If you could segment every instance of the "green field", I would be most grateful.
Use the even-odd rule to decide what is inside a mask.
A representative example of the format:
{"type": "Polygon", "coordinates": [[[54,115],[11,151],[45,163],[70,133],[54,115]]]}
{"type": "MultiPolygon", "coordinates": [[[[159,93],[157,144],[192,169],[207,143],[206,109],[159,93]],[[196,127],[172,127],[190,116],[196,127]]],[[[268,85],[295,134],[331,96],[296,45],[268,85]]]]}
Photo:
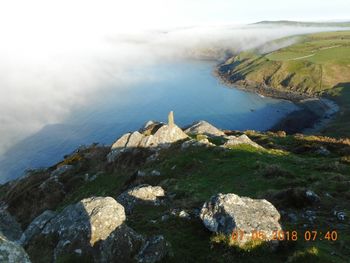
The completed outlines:
{"type": "MultiPolygon", "coordinates": [[[[340,126],[341,130],[339,133],[335,128],[328,130],[331,135],[341,136],[345,137],[349,135],[350,129],[350,124],[348,124],[350,118],[349,105],[350,61],[350,31],[339,31],[299,36],[296,43],[289,46],[270,53],[264,54],[259,53],[259,50],[254,50],[242,53],[227,60],[220,68],[223,69],[220,73],[227,80],[234,83],[240,82],[258,85],[263,84],[278,91],[299,93],[311,96],[330,96],[340,104],[341,108],[341,115],[339,115],[334,127],[340,126]],[[346,127],[341,127],[342,122],[346,127]]],[[[274,41],[269,44],[277,44],[285,39],[274,41]]]]}

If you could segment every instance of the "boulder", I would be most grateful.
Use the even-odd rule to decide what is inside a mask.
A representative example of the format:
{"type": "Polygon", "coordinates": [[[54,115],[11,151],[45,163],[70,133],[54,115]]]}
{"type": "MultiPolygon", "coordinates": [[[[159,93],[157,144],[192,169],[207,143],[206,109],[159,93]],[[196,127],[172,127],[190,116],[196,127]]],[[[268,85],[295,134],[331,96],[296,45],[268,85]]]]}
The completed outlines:
{"type": "Polygon", "coordinates": [[[0,262],[7,263],[30,263],[30,260],[27,254],[23,248],[14,242],[9,240],[0,232],[0,262]]]}
{"type": "MultiPolygon", "coordinates": [[[[147,243],[147,239],[130,228],[125,223],[126,217],[124,207],[111,197],[90,197],[82,200],[75,204],[67,206],[63,211],[56,215],[51,212],[44,213],[33,221],[26,231],[26,246],[29,252],[37,250],[36,256],[39,250],[52,251],[52,255],[51,261],[59,261],[62,256],[66,258],[72,255],[76,258],[80,256],[82,261],[87,258],[91,258],[95,262],[134,262],[142,252],[148,250],[143,249],[147,243]],[[48,249],[43,247],[44,244],[50,247],[48,249]]],[[[154,246],[154,254],[158,255],[162,257],[167,253],[162,245],[154,246]]],[[[153,257],[154,261],[141,261],[144,262],[156,262],[160,257],[153,257]]]]}
{"type": "Polygon", "coordinates": [[[206,227],[211,231],[217,233],[222,233],[226,235],[231,235],[235,231],[239,231],[244,233],[242,238],[237,239],[238,245],[243,245],[253,240],[254,239],[253,234],[258,231],[263,234],[263,239],[266,241],[272,241],[274,231],[278,231],[282,229],[279,222],[280,218],[280,214],[274,206],[266,200],[260,199],[253,199],[246,197],[240,197],[234,194],[221,194],[221,193],[214,196],[208,201],[203,206],[200,213],[200,217],[206,227]]]}
{"type": "Polygon", "coordinates": [[[162,235],[158,235],[160,236],[155,236],[148,239],[143,246],[140,251],[136,258],[137,262],[142,263],[151,263],[160,261],[168,254],[169,248],[169,244],[162,235]]]}
{"type": "Polygon", "coordinates": [[[228,141],[226,141],[225,145],[224,143],[224,147],[229,147],[244,144],[250,145],[256,148],[263,148],[263,147],[252,141],[247,135],[244,134],[238,137],[234,136],[229,136],[227,137],[228,141]]]}
{"type": "Polygon", "coordinates": [[[184,133],[179,127],[174,124],[172,125],[164,125],[160,128],[157,131],[153,136],[152,139],[152,146],[166,147],[170,145],[172,143],[188,138],[187,134],[184,133]]]}
{"type": "Polygon", "coordinates": [[[215,144],[211,143],[208,139],[194,140],[196,139],[189,139],[191,140],[186,140],[186,141],[182,143],[181,148],[183,150],[185,150],[189,148],[190,147],[215,147],[215,144]]]}
{"type": "Polygon", "coordinates": [[[120,149],[125,148],[126,145],[131,134],[132,133],[127,133],[125,134],[119,138],[116,142],[114,142],[111,148],[111,150],[120,149]]]}
{"type": "Polygon", "coordinates": [[[205,121],[200,121],[193,124],[193,125],[185,130],[185,133],[188,134],[192,135],[203,134],[209,136],[223,136],[225,135],[224,132],[215,127],[209,123],[205,121]]]}
{"type": "Polygon", "coordinates": [[[164,197],[165,196],[165,192],[163,188],[159,186],[141,185],[138,186],[130,189],[126,191],[119,195],[117,199],[119,203],[121,203],[124,207],[127,214],[130,214],[137,203],[144,203],[158,205],[160,204],[160,198],[164,197]]]}
{"type": "Polygon", "coordinates": [[[7,210],[5,206],[1,206],[0,209],[0,232],[5,236],[7,240],[12,241],[16,241],[20,238],[22,234],[22,230],[20,225],[16,220],[7,210]]]}
{"type": "Polygon", "coordinates": [[[41,232],[49,221],[58,214],[55,211],[47,210],[33,220],[29,225],[22,235],[20,239],[20,244],[24,246],[25,246],[32,237],[37,235],[41,233],[41,232]]]}

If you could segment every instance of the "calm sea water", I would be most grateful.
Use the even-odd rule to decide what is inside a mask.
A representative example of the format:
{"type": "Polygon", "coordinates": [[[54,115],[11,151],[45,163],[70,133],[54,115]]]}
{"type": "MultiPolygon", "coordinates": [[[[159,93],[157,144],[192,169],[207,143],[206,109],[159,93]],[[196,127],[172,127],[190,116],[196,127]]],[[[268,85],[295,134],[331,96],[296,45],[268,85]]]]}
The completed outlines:
{"type": "Polygon", "coordinates": [[[96,100],[92,103],[75,111],[61,123],[53,125],[48,125],[38,132],[13,146],[0,160],[0,183],[21,176],[26,169],[49,166],[61,160],[64,155],[69,153],[81,145],[97,142],[104,144],[110,144],[121,135],[126,132],[139,129],[146,121],[153,120],[166,121],[167,115],[170,110],[175,111],[175,122],[182,127],[198,120],[205,120],[220,128],[240,130],[252,129],[257,130],[267,130],[288,113],[297,109],[296,105],[286,101],[260,97],[256,94],[225,87],[212,74],[214,63],[199,61],[185,61],[181,62],[154,65],[142,68],[142,73],[147,76],[146,80],[136,84],[130,84],[122,90],[116,87],[109,87],[108,92],[96,96],[96,100]]]}

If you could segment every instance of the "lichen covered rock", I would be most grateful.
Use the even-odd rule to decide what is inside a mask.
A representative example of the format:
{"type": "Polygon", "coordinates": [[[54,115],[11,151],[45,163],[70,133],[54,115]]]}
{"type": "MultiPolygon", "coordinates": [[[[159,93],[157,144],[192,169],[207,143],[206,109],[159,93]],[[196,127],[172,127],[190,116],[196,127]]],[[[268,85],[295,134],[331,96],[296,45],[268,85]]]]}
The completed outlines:
{"type": "Polygon", "coordinates": [[[9,240],[0,232],[0,262],[7,263],[30,263],[30,260],[27,254],[23,248],[14,242],[9,240]]]}
{"type": "Polygon", "coordinates": [[[160,203],[160,198],[161,198],[165,196],[165,192],[163,188],[159,186],[141,185],[138,186],[130,189],[124,192],[117,198],[118,202],[122,204],[124,207],[127,214],[130,214],[137,203],[146,203],[150,204],[159,205],[160,203]]]}
{"type": "Polygon", "coordinates": [[[211,231],[217,233],[222,233],[226,235],[231,235],[235,230],[244,233],[243,237],[236,240],[241,246],[253,240],[253,234],[257,232],[263,233],[265,241],[272,241],[274,231],[280,231],[282,228],[279,222],[280,215],[276,208],[272,204],[265,200],[260,200],[243,197],[230,193],[231,194],[219,194],[214,196],[204,204],[201,210],[200,217],[206,227],[211,231]]]}

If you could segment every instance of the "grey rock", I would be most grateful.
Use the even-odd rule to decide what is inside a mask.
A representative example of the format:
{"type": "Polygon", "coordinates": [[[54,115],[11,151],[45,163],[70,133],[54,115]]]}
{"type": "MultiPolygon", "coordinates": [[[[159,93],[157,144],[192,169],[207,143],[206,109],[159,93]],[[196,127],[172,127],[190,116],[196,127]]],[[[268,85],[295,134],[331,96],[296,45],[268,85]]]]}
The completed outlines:
{"type": "Polygon", "coordinates": [[[192,140],[188,140],[182,143],[181,148],[183,150],[184,150],[190,147],[215,147],[215,144],[211,143],[208,139],[202,139],[198,141],[194,139],[190,139],[192,140]]]}
{"type": "Polygon", "coordinates": [[[137,186],[126,191],[119,195],[117,199],[119,203],[121,203],[124,207],[127,214],[130,214],[137,203],[147,203],[157,205],[161,204],[160,203],[160,198],[165,196],[165,192],[162,187],[158,186],[142,185],[137,186]]]}
{"type": "Polygon", "coordinates": [[[217,233],[222,233],[226,235],[231,235],[235,231],[239,230],[244,232],[244,235],[242,239],[237,239],[239,245],[243,245],[252,240],[252,233],[255,231],[261,231],[264,235],[264,240],[273,244],[277,242],[271,242],[273,238],[273,231],[280,231],[282,228],[279,222],[280,218],[280,214],[272,204],[265,200],[259,199],[259,200],[246,197],[240,197],[237,195],[231,193],[229,194],[217,194],[204,204],[201,210],[200,217],[207,228],[211,231],[217,233]]]}
{"type": "Polygon", "coordinates": [[[322,146],[320,147],[318,147],[320,148],[316,150],[316,153],[320,155],[328,156],[330,153],[330,151],[324,147],[322,146]]]}
{"type": "Polygon", "coordinates": [[[169,215],[164,215],[161,217],[161,221],[163,221],[163,222],[168,220],[169,219],[169,215]]]}
{"type": "Polygon", "coordinates": [[[175,125],[174,119],[174,115],[173,111],[170,111],[168,115],[168,125],[171,127],[175,125]]]}
{"type": "Polygon", "coordinates": [[[75,167],[72,165],[62,165],[58,167],[51,173],[51,176],[56,177],[61,175],[67,172],[68,171],[73,169],[75,167]]]}
{"type": "Polygon", "coordinates": [[[345,221],[345,220],[347,216],[347,214],[345,212],[341,211],[334,211],[334,214],[338,220],[342,222],[345,221]]]}
{"type": "Polygon", "coordinates": [[[184,139],[188,138],[187,134],[184,133],[178,126],[174,125],[168,126],[170,125],[165,125],[160,128],[157,131],[153,136],[149,136],[152,137],[152,142],[154,146],[165,147],[169,146],[171,144],[184,139]]]}
{"type": "Polygon", "coordinates": [[[312,203],[316,203],[320,201],[320,197],[314,192],[312,190],[308,190],[304,193],[306,194],[306,198],[312,203]]]}
{"type": "Polygon", "coordinates": [[[159,152],[158,151],[156,152],[155,153],[148,157],[146,161],[149,162],[151,162],[157,160],[159,156],[159,152]]]}
{"type": "Polygon", "coordinates": [[[304,217],[310,221],[312,224],[316,219],[317,218],[316,215],[315,211],[309,210],[307,210],[306,212],[305,210],[304,217]]]}
{"type": "Polygon", "coordinates": [[[288,218],[292,223],[296,223],[298,220],[298,218],[296,214],[294,213],[290,213],[286,216],[288,216],[288,218]]]}
{"type": "Polygon", "coordinates": [[[124,148],[122,149],[115,149],[111,150],[111,151],[107,156],[107,160],[109,163],[113,162],[119,157],[121,153],[125,152],[127,150],[124,148]]]}
{"type": "Polygon", "coordinates": [[[148,239],[137,256],[136,258],[138,263],[152,263],[161,261],[164,257],[168,254],[170,245],[166,242],[165,238],[161,235],[159,235],[148,239]]]}
{"type": "Polygon", "coordinates": [[[113,144],[111,148],[111,150],[120,149],[125,148],[129,139],[129,138],[131,134],[132,133],[126,133],[115,142],[113,144]]]}
{"type": "Polygon", "coordinates": [[[224,147],[236,146],[238,145],[245,144],[250,145],[256,148],[263,148],[263,147],[252,141],[247,135],[244,134],[238,137],[234,136],[229,136],[227,137],[228,141],[224,144],[224,147]]]}
{"type": "Polygon", "coordinates": [[[193,124],[192,126],[185,130],[185,133],[188,134],[194,135],[203,134],[209,136],[223,136],[225,135],[224,132],[223,132],[209,123],[205,121],[200,121],[198,122],[193,124]]]}
{"type": "Polygon", "coordinates": [[[33,221],[26,231],[27,236],[33,236],[28,242],[28,246],[35,246],[35,242],[37,238],[44,238],[48,236],[54,236],[56,241],[48,246],[53,246],[52,261],[57,261],[61,255],[74,254],[93,258],[94,262],[108,263],[111,262],[133,262],[141,258],[146,259],[150,258],[154,261],[143,261],[146,262],[155,262],[163,257],[166,253],[160,241],[147,243],[147,239],[130,228],[125,223],[126,217],[124,207],[111,197],[93,197],[84,199],[77,203],[66,207],[63,211],[56,215],[47,211],[33,221]]]}
{"type": "Polygon", "coordinates": [[[113,144],[111,148],[111,152],[107,155],[107,160],[109,163],[113,162],[117,159],[119,155],[127,150],[132,150],[136,148],[141,147],[141,143],[145,136],[137,131],[136,131],[132,133],[126,133],[115,142],[113,144]]]}
{"type": "Polygon", "coordinates": [[[0,206],[0,232],[5,236],[7,240],[12,241],[16,241],[20,238],[22,234],[22,230],[20,225],[12,215],[7,211],[6,206],[2,206],[1,208],[0,206]]]}
{"type": "Polygon", "coordinates": [[[14,242],[9,240],[0,232],[0,262],[5,263],[30,263],[30,260],[27,254],[23,248],[14,242]]]}
{"type": "MultiPolygon", "coordinates": [[[[130,133],[125,134],[121,137],[113,144],[111,148],[111,152],[107,156],[108,162],[112,162],[116,160],[121,153],[126,150],[131,150],[135,148],[151,148],[158,149],[165,148],[169,147],[172,143],[188,138],[188,136],[177,126],[173,123],[173,114],[170,112],[169,117],[170,125],[163,125],[159,123],[156,128],[152,129],[153,123],[148,123],[144,129],[140,130],[147,135],[142,134],[137,131],[130,133]],[[152,131],[146,132],[149,126],[152,131]]],[[[159,155],[154,155],[153,160],[157,158],[159,155]]],[[[150,162],[152,159],[151,157],[150,162]]]]}
{"type": "Polygon", "coordinates": [[[96,257],[95,262],[108,263],[113,262],[117,263],[122,262],[134,262],[135,255],[137,255],[145,242],[145,238],[126,225],[122,224],[111,233],[106,240],[101,241],[99,245],[99,253],[96,257]]]}
{"type": "Polygon", "coordinates": [[[189,214],[190,213],[185,212],[187,211],[181,210],[179,213],[179,217],[185,219],[190,219],[191,218],[189,214]]]}
{"type": "Polygon", "coordinates": [[[147,175],[146,174],[144,171],[138,170],[137,173],[138,178],[139,177],[143,177],[147,175]]]}
{"type": "Polygon", "coordinates": [[[47,210],[33,220],[29,225],[22,235],[20,239],[20,244],[24,246],[29,242],[32,237],[37,235],[41,233],[41,232],[49,221],[54,217],[58,214],[57,213],[53,211],[47,210]]]}
{"type": "Polygon", "coordinates": [[[151,170],[151,175],[154,176],[159,176],[162,174],[157,170],[153,170],[152,172],[151,170]]]}
{"type": "Polygon", "coordinates": [[[137,131],[136,131],[132,133],[128,139],[128,140],[125,147],[128,148],[135,148],[139,147],[139,146],[141,142],[144,137],[145,136],[137,131]]]}
{"type": "Polygon", "coordinates": [[[43,235],[48,235],[53,234],[58,235],[59,240],[54,250],[54,259],[59,256],[68,252],[72,252],[76,249],[82,249],[83,253],[89,251],[97,243],[107,239],[125,220],[125,214],[123,206],[118,203],[111,197],[93,197],[82,200],[76,204],[67,206],[62,212],[47,222],[41,233],[43,235]]]}

